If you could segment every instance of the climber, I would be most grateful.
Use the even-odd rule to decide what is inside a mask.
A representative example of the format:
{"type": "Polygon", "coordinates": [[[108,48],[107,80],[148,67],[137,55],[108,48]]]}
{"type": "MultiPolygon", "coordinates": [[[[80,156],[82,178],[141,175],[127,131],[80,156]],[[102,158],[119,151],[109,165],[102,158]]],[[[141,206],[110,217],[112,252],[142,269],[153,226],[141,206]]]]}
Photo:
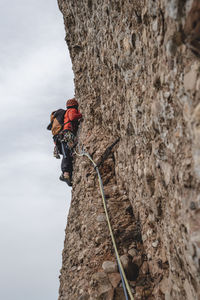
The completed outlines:
{"type": "Polygon", "coordinates": [[[55,111],[51,114],[51,122],[48,126],[47,129],[52,131],[54,143],[55,144],[54,151],[54,157],[59,158],[61,153],[63,156],[61,164],[62,175],[58,178],[62,181],[64,181],[70,186],[72,186],[73,158],[72,153],[73,149],[76,144],[76,139],[75,139],[78,129],[79,123],[82,119],[82,115],[78,109],[78,104],[77,99],[73,98],[68,100],[66,104],[67,110],[60,109],[55,111]]]}

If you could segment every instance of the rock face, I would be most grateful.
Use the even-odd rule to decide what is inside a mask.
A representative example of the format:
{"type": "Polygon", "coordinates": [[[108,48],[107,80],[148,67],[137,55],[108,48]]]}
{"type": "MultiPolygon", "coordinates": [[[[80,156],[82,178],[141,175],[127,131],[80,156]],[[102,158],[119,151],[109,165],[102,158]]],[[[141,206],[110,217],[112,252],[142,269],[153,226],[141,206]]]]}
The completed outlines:
{"type": "MultiPolygon", "coordinates": [[[[154,0],[101,0],[69,1],[58,0],[59,8],[63,14],[66,31],[66,39],[72,59],[76,94],[84,119],[79,136],[80,142],[99,165],[104,184],[109,213],[120,256],[126,265],[126,271],[135,299],[200,299],[200,104],[200,73],[198,28],[200,23],[198,13],[199,1],[154,0]]],[[[122,287],[115,263],[115,257],[109,234],[95,171],[87,158],[74,157],[74,166],[72,200],[67,224],[60,281],[59,300],[87,300],[104,299],[111,300],[124,299],[122,287]]]]}

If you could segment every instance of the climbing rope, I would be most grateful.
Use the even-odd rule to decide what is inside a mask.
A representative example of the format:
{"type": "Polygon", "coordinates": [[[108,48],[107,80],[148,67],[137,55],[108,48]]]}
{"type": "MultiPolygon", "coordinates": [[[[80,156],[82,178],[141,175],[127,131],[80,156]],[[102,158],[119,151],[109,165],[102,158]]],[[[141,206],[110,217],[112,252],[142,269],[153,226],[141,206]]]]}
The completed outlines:
{"type": "Polygon", "coordinates": [[[80,157],[85,156],[91,161],[98,176],[99,184],[102,197],[103,203],[104,208],[109,229],[113,245],[115,252],[116,257],[119,269],[123,287],[126,300],[129,300],[128,297],[128,295],[129,294],[131,300],[134,300],[131,290],[122,265],[120,260],[119,255],[116,244],[112,229],[107,209],[106,201],[104,191],[103,185],[100,173],[98,167],[91,157],[89,153],[85,152],[84,147],[80,152],[80,146],[79,149],[80,154],[75,151],[75,154],[80,157]],[[128,293],[127,295],[127,290],[128,292],[128,293]]]}

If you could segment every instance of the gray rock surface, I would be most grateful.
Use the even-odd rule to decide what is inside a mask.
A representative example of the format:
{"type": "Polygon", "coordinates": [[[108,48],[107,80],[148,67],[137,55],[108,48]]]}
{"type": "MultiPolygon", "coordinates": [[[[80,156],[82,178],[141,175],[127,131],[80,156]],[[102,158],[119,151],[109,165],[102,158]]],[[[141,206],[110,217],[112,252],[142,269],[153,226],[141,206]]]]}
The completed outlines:
{"type": "MultiPolygon", "coordinates": [[[[132,258],[128,264],[130,271],[138,266],[138,276],[134,280],[129,276],[137,300],[144,297],[152,299],[195,300],[200,299],[200,280],[199,276],[200,246],[200,129],[200,62],[198,57],[199,33],[199,1],[158,0],[108,1],[109,0],[87,1],[58,0],[59,7],[63,14],[66,32],[66,38],[72,61],[74,74],[75,92],[84,116],[79,139],[97,163],[101,162],[100,171],[102,175],[111,223],[119,250],[120,256],[132,248],[137,249],[137,256],[132,258]],[[105,159],[105,151],[119,138],[118,142],[105,159]]],[[[106,222],[102,216],[104,212],[96,175],[94,169],[86,158],[75,157],[74,164],[72,199],[67,225],[60,281],[59,300],[70,299],[75,300],[85,294],[92,300],[110,297],[117,299],[123,299],[121,286],[113,287],[106,273],[94,280],[94,275],[102,272],[103,261],[114,261],[114,253],[106,222]]]]}

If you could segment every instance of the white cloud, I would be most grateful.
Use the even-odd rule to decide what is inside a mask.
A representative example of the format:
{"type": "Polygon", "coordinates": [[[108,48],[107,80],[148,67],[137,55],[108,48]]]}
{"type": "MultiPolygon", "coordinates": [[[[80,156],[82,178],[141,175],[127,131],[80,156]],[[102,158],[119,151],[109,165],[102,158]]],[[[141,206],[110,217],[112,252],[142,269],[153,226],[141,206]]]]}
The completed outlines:
{"type": "MultiPolygon", "coordinates": [[[[54,93],[58,94],[61,84],[65,87],[70,87],[68,91],[69,96],[73,95],[72,80],[72,72],[66,77],[67,70],[66,66],[71,64],[69,58],[65,59],[63,51],[65,50],[63,48],[56,48],[52,45],[49,44],[33,53],[22,61],[20,63],[15,69],[7,70],[4,75],[4,80],[2,80],[0,85],[1,107],[4,110],[10,110],[10,114],[22,113],[22,106],[24,115],[27,109],[32,109],[39,108],[45,101],[45,106],[48,100],[55,97],[54,93]]],[[[64,102],[65,98],[63,96],[60,101],[64,102]]]]}

